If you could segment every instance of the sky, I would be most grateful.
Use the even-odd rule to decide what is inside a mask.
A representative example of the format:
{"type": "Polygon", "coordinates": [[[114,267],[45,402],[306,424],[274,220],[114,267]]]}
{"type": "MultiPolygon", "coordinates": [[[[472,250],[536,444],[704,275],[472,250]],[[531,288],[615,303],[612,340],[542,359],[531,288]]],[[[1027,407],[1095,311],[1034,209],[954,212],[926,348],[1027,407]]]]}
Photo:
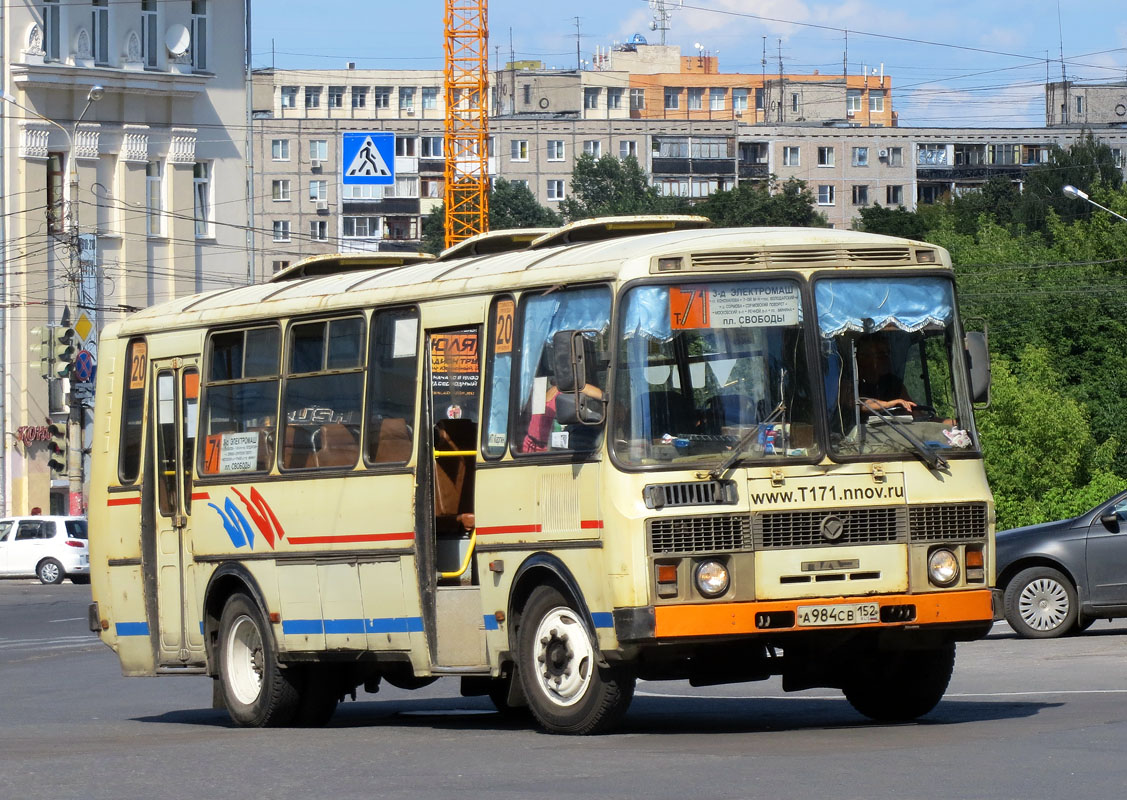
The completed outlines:
{"type": "MultiPolygon", "coordinates": [[[[893,103],[902,127],[955,126],[1019,127],[1044,125],[1044,80],[1061,80],[1062,69],[1070,82],[1127,81],[1127,3],[1122,0],[905,0],[839,0],[835,3],[801,0],[665,0],[671,16],[665,43],[680,45],[685,56],[702,51],[718,58],[721,72],[760,73],[766,47],[766,71],[778,74],[780,55],[785,73],[840,74],[847,59],[849,74],[880,68],[892,79],[893,103]]],[[[321,0],[252,0],[252,65],[293,69],[341,68],[351,60],[358,68],[443,69],[443,1],[321,0]]],[[[501,66],[510,58],[541,60],[547,67],[575,68],[577,61],[591,62],[593,54],[640,33],[652,44],[660,43],[660,32],[649,28],[658,0],[573,0],[559,4],[542,0],[489,0],[490,68],[501,66]]]]}

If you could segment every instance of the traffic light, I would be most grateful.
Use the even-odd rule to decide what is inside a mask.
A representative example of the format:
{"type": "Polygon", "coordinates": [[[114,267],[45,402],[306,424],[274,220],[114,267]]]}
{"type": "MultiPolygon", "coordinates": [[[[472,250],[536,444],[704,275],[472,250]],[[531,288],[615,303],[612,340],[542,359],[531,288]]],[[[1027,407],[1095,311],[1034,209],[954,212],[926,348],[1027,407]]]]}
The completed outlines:
{"type": "Polygon", "coordinates": [[[48,379],[55,377],[53,373],[54,349],[53,333],[55,329],[50,326],[34,327],[30,333],[39,340],[37,345],[41,366],[41,377],[48,379]]]}
{"type": "Polygon", "coordinates": [[[58,377],[68,377],[73,369],[73,364],[77,351],[75,330],[68,326],[60,326],[53,329],[52,348],[54,359],[54,375],[58,377]]]}
{"type": "Polygon", "coordinates": [[[48,464],[51,470],[61,474],[66,474],[67,470],[66,458],[67,450],[67,426],[65,422],[50,422],[47,426],[51,437],[48,444],[49,455],[48,464]]]}

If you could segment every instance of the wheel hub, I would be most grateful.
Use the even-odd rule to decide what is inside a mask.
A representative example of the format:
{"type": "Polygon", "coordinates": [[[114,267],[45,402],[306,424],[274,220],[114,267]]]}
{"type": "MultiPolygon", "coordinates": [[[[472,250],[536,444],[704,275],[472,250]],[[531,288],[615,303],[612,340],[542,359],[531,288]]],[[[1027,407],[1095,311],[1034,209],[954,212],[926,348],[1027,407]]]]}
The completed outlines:
{"type": "Polygon", "coordinates": [[[557,608],[548,613],[539,624],[536,631],[535,666],[539,687],[554,704],[568,707],[582,699],[589,685],[593,666],[594,648],[585,626],[575,618],[570,609],[557,608]]]}
{"type": "Polygon", "coordinates": [[[1067,592],[1059,582],[1046,578],[1038,578],[1024,587],[1019,596],[1018,610],[1024,622],[1034,629],[1040,631],[1047,631],[1055,629],[1063,623],[1069,612],[1069,604],[1067,592]]]}

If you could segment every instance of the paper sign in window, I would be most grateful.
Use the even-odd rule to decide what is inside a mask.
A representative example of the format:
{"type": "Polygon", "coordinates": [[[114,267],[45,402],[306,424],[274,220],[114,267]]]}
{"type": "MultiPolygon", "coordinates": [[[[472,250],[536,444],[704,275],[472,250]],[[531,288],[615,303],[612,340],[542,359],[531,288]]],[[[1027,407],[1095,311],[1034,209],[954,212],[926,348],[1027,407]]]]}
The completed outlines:
{"type": "Polygon", "coordinates": [[[719,328],[791,326],[799,324],[799,293],[797,285],[789,281],[757,281],[752,282],[690,287],[670,287],[670,325],[673,330],[719,328]]]}

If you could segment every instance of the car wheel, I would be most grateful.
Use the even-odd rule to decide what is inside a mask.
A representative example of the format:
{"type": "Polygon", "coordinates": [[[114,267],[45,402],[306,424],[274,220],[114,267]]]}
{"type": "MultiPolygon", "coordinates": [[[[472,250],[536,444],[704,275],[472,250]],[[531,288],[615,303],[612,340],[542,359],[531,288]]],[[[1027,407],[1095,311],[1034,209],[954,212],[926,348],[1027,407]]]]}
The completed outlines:
{"type": "Polygon", "coordinates": [[[1049,567],[1033,567],[1021,571],[1010,582],[1005,590],[1004,605],[1006,620],[1019,636],[1026,638],[1054,638],[1064,635],[1075,625],[1078,614],[1076,592],[1070,580],[1057,570],[1049,567]]]}
{"type": "Polygon", "coordinates": [[[522,614],[518,638],[519,665],[518,673],[532,713],[546,731],[563,734],[590,734],[605,731],[623,716],[633,697],[635,680],[633,675],[621,669],[599,667],[594,640],[585,622],[560,592],[551,587],[541,586],[534,590],[522,614]]]}
{"type": "Polygon", "coordinates": [[[42,560],[37,567],[36,573],[39,580],[44,584],[59,584],[65,579],[65,572],[60,562],[52,558],[42,560]]]}
{"type": "Polygon", "coordinates": [[[225,704],[233,721],[238,725],[246,727],[266,727],[287,725],[294,720],[301,698],[297,682],[302,676],[294,670],[283,668],[278,664],[272,633],[255,602],[243,594],[235,594],[227,602],[220,618],[220,672],[225,704]]]}
{"type": "Polygon", "coordinates": [[[90,583],[90,575],[71,575],[70,578],[73,584],[85,585],[90,583]]]}
{"type": "Polygon", "coordinates": [[[843,690],[847,700],[856,711],[878,722],[903,722],[915,719],[931,711],[939,702],[945,693],[952,675],[955,657],[955,644],[949,643],[936,649],[899,651],[874,653],[857,665],[857,669],[845,683],[843,690]]]}

